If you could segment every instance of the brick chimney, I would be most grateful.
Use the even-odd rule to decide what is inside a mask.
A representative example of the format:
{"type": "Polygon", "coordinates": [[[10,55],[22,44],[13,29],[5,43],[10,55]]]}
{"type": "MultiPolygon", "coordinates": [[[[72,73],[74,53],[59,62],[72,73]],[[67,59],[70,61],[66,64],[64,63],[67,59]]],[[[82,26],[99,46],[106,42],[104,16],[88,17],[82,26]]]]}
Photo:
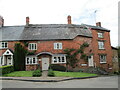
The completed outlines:
{"type": "Polygon", "coordinates": [[[68,24],[72,24],[71,17],[72,16],[68,15],[67,20],[68,20],[68,24]]]}
{"type": "Polygon", "coordinates": [[[29,23],[29,17],[26,17],[26,24],[28,27],[29,23]]]}
{"type": "Polygon", "coordinates": [[[4,20],[2,16],[0,16],[0,27],[3,27],[4,25],[4,20]]]}
{"type": "Polygon", "coordinates": [[[97,22],[96,25],[96,26],[101,27],[101,22],[97,22]]]}

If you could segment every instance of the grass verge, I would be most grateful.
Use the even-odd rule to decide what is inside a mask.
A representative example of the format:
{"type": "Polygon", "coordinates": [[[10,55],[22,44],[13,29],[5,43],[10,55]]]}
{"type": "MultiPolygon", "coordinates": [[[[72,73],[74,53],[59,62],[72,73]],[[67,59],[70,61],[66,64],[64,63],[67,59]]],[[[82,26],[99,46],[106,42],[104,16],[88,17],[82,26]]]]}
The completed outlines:
{"type": "Polygon", "coordinates": [[[99,76],[97,74],[93,74],[80,72],[66,72],[54,71],[56,77],[86,77],[95,76],[99,76]]]}
{"type": "Polygon", "coordinates": [[[16,71],[8,74],[4,74],[3,76],[8,77],[32,77],[32,75],[33,71],[16,71]]]}

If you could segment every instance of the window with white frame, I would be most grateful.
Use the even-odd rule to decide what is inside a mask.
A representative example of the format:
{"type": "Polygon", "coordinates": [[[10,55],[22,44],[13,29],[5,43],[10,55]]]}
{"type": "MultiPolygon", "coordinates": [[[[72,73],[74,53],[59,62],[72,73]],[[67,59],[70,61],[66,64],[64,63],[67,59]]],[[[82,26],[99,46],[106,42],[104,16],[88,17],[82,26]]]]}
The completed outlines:
{"type": "Polygon", "coordinates": [[[104,46],[104,41],[98,41],[98,48],[101,49],[105,49],[104,46]]]}
{"type": "Polygon", "coordinates": [[[100,63],[106,63],[106,55],[99,55],[100,59],[100,63]]]}
{"type": "Polygon", "coordinates": [[[0,48],[8,48],[8,42],[0,42],[0,48]]]}
{"type": "Polygon", "coordinates": [[[62,49],[62,43],[54,43],[54,49],[62,49]]]}
{"type": "Polygon", "coordinates": [[[37,50],[37,43],[29,43],[28,48],[30,50],[37,50]]]}
{"type": "Polygon", "coordinates": [[[52,63],[66,63],[66,57],[64,56],[53,56],[52,63]]]}
{"type": "Polygon", "coordinates": [[[98,32],[98,38],[103,38],[103,33],[102,32],[98,32]]]}
{"type": "Polygon", "coordinates": [[[33,64],[37,64],[37,57],[26,57],[26,65],[33,64]]]}

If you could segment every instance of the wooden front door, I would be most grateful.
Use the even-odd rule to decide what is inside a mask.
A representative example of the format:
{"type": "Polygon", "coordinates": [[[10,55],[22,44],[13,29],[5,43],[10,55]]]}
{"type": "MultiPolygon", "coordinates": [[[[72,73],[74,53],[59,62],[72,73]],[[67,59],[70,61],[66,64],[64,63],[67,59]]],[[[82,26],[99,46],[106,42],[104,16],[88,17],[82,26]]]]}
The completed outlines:
{"type": "Polygon", "coordinates": [[[42,70],[48,70],[49,66],[49,58],[45,57],[43,57],[42,60],[42,70]]]}

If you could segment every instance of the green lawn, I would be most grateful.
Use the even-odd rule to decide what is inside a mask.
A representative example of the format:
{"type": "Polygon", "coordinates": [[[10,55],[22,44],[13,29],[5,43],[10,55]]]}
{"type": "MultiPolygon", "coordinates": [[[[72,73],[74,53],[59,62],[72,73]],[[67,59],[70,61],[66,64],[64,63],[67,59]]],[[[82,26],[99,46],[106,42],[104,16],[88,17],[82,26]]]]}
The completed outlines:
{"type": "Polygon", "coordinates": [[[97,74],[84,73],[80,72],[66,72],[54,71],[56,77],[86,77],[93,76],[97,76],[97,74]]]}
{"type": "Polygon", "coordinates": [[[8,74],[4,74],[3,76],[12,77],[32,77],[32,75],[33,71],[15,71],[17,72],[13,72],[8,74]]]}
{"type": "MultiPolygon", "coordinates": [[[[93,76],[97,76],[97,74],[92,74],[79,72],[66,72],[54,71],[56,77],[84,77],[93,76]]],[[[15,71],[17,72],[13,72],[8,74],[4,74],[3,76],[10,77],[32,77],[32,75],[33,71],[15,71]]]]}

